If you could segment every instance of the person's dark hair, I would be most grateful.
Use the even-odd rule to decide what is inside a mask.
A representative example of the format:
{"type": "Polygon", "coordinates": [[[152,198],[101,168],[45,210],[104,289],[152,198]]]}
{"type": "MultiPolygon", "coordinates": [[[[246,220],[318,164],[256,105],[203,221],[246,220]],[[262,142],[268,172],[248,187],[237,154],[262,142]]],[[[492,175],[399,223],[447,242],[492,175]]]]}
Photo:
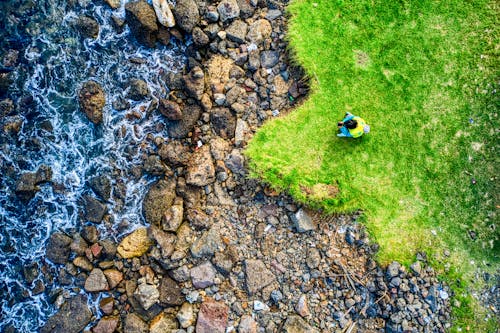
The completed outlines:
{"type": "Polygon", "coordinates": [[[345,122],[344,121],[344,126],[349,129],[353,129],[357,127],[357,121],[352,119],[349,120],[345,122]]]}

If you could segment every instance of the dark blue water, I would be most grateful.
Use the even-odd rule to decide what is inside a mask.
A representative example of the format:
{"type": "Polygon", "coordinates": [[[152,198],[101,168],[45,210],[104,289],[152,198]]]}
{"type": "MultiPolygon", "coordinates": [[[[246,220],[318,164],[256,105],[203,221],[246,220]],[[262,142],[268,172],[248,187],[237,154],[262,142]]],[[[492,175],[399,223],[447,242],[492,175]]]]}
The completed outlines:
{"type": "Polygon", "coordinates": [[[103,236],[114,238],[144,222],[141,213],[141,201],[151,179],[134,172],[145,153],[152,149],[151,136],[167,137],[163,127],[163,119],[154,112],[142,112],[168,93],[168,87],[162,78],[165,73],[181,69],[185,61],[182,45],[176,44],[149,49],[139,46],[131,36],[127,27],[120,32],[112,25],[112,14],[124,19],[124,0],[120,9],[113,10],[102,1],[34,0],[0,1],[0,55],[4,60],[7,54],[18,54],[18,61],[1,67],[2,71],[9,71],[13,82],[7,92],[3,91],[0,100],[11,99],[15,108],[0,121],[0,332],[12,326],[22,332],[35,332],[56,309],[54,302],[56,291],[72,292],[70,286],[61,287],[57,283],[57,267],[44,260],[45,244],[50,234],[56,230],[74,232],[82,225],[80,200],[83,195],[90,192],[88,181],[96,175],[108,175],[114,189],[121,188],[124,195],[113,195],[108,206],[112,220],[98,226],[103,236]],[[90,79],[100,82],[107,96],[102,126],[93,126],[78,108],[78,92],[82,83],[90,79]],[[43,184],[31,201],[22,200],[14,191],[16,181],[23,172],[35,172],[42,165],[50,167],[53,174],[51,183],[43,184]],[[147,81],[152,92],[152,98],[139,102],[132,101],[129,110],[118,111],[113,109],[112,102],[119,96],[126,97],[127,83],[130,78],[139,78],[147,81]],[[74,21],[81,15],[93,16],[100,24],[99,36],[96,40],[82,38],[74,27],[74,21]],[[28,285],[23,275],[23,269],[35,266],[39,275],[28,285]],[[1,129],[6,125],[17,121],[22,124],[18,133],[1,129]],[[125,116],[135,110],[142,114],[140,119],[125,116]],[[45,292],[36,294],[41,284],[45,286],[45,292]],[[130,61],[133,57],[142,59],[140,64],[130,61]]]}

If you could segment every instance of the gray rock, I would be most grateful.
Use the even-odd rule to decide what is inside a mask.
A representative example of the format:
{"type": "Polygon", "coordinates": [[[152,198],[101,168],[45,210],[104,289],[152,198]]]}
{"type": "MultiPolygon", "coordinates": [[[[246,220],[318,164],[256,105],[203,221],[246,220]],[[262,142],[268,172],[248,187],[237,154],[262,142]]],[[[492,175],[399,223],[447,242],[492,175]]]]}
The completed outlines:
{"type": "Polygon", "coordinates": [[[159,181],[152,185],[145,197],[143,203],[143,214],[148,224],[160,225],[162,219],[174,202],[176,196],[175,189],[176,184],[174,180],[164,179],[160,179],[159,181]]]}
{"type": "Polygon", "coordinates": [[[81,35],[85,38],[93,38],[93,39],[97,38],[97,37],[99,33],[99,23],[92,17],[86,16],[82,16],[77,19],[76,24],[78,30],[81,35]]]}
{"type": "Polygon", "coordinates": [[[169,209],[164,215],[161,222],[162,229],[166,231],[176,232],[179,227],[182,223],[184,214],[183,203],[182,198],[176,198],[173,205],[169,209]]]}
{"type": "Polygon", "coordinates": [[[160,294],[156,286],[145,283],[141,283],[137,288],[134,293],[135,298],[139,301],[142,307],[146,310],[150,308],[159,301],[160,294]]]}
{"type": "Polygon", "coordinates": [[[245,263],[245,275],[246,287],[249,294],[252,295],[275,281],[275,277],[273,273],[266,267],[264,263],[260,260],[246,259],[244,265],[245,263]]]}
{"type": "Polygon", "coordinates": [[[253,1],[247,0],[236,0],[239,8],[240,8],[240,17],[244,19],[249,18],[253,15],[255,11],[255,7],[254,4],[250,3],[253,1]]]}
{"type": "Polygon", "coordinates": [[[133,35],[135,36],[138,42],[151,48],[155,47],[157,39],[158,27],[156,14],[152,6],[143,0],[133,2],[129,2],[125,5],[126,13],[126,20],[129,25],[133,35]]]}
{"type": "Polygon", "coordinates": [[[282,12],[280,10],[276,9],[270,9],[267,13],[265,17],[266,19],[271,21],[276,19],[277,18],[282,16],[282,12]]]}
{"type": "Polygon", "coordinates": [[[240,10],[238,4],[236,0],[222,0],[217,7],[218,13],[219,11],[220,21],[225,22],[238,17],[240,14],[240,10]]]}
{"type": "Polygon", "coordinates": [[[319,252],[316,248],[309,248],[307,252],[306,261],[307,266],[311,269],[314,269],[319,267],[321,260],[321,256],[319,252]]]}
{"type": "Polygon", "coordinates": [[[149,328],[147,323],[138,316],[137,314],[133,313],[128,313],[125,319],[123,331],[129,333],[147,333],[149,332],[149,328]]]}
{"type": "Polygon", "coordinates": [[[227,37],[228,39],[240,44],[245,42],[246,34],[247,36],[248,25],[244,22],[241,20],[236,20],[224,31],[226,31],[227,37]]]}
{"type": "Polygon", "coordinates": [[[200,67],[196,66],[196,67],[192,68],[190,72],[187,75],[183,76],[184,84],[184,88],[188,95],[196,99],[196,100],[200,100],[205,90],[205,75],[203,71],[200,67]]]}
{"type": "Polygon", "coordinates": [[[246,121],[242,120],[243,119],[238,118],[236,124],[234,140],[235,144],[236,147],[240,147],[245,145],[249,136],[251,132],[251,131],[246,121]]]}
{"type": "Polygon", "coordinates": [[[84,219],[91,222],[97,223],[101,223],[103,218],[107,211],[107,206],[101,202],[97,199],[89,195],[85,195],[83,199],[84,203],[84,219]]]}
{"type": "Polygon", "coordinates": [[[108,290],[109,288],[108,282],[102,270],[98,268],[94,268],[90,273],[85,282],[85,286],[84,287],[86,291],[91,292],[96,292],[108,290]]]}
{"type": "Polygon", "coordinates": [[[422,268],[420,262],[421,261],[416,261],[415,263],[411,264],[410,269],[414,272],[416,276],[420,276],[421,272],[422,272],[422,268]]]}
{"type": "Polygon", "coordinates": [[[218,228],[213,227],[207,231],[198,239],[193,243],[191,247],[191,252],[194,258],[200,258],[206,256],[213,256],[214,254],[222,244],[222,240],[221,240],[218,228]]]}
{"type": "Polygon", "coordinates": [[[250,52],[249,51],[249,56],[247,66],[250,71],[255,71],[259,69],[261,64],[260,61],[260,53],[258,50],[254,50],[250,52]]]}
{"type": "Polygon", "coordinates": [[[111,183],[108,177],[104,175],[100,175],[95,177],[90,180],[90,186],[93,191],[104,200],[107,201],[110,199],[111,193],[111,183]]]}
{"type": "Polygon", "coordinates": [[[386,275],[389,280],[399,275],[399,271],[401,266],[399,263],[394,261],[388,266],[386,271],[386,275]]]}
{"type": "Polygon", "coordinates": [[[297,231],[301,233],[311,231],[316,229],[316,226],[313,221],[309,215],[304,209],[301,209],[298,211],[291,217],[297,231]]]}
{"type": "Polygon", "coordinates": [[[49,240],[46,247],[46,257],[54,263],[59,264],[64,264],[67,262],[70,252],[70,244],[72,243],[72,239],[68,236],[62,233],[56,232],[50,236],[49,240]]]}
{"type": "Polygon", "coordinates": [[[212,6],[208,6],[205,14],[205,18],[210,22],[217,22],[219,19],[219,14],[216,7],[212,6]]]}
{"type": "Polygon", "coordinates": [[[214,131],[220,136],[225,139],[230,139],[234,137],[236,125],[236,118],[229,109],[225,108],[213,108],[210,117],[211,124],[214,131]]]}
{"type": "Polygon", "coordinates": [[[133,100],[138,101],[142,100],[150,96],[150,91],[147,82],[141,79],[131,79],[129,82],[129,89],[127,97],[133,100]]]}
{"type": "Polygon", "coordinates": [[[142,168],[144,173],[145,173],[156,176],[161,176],[169,173],[170,169],[169,170],[168,166],[163,163],[158,155],[148,155],[146,159],[144,160],[142,168]]]}
{"type": "Polygon", "coordinates": [[[216,275],[216,270],[210,262],[206,261],[200,265],[192,268],[190,272],[192,281],[194,287],[198,289],[202,289],[211,286],[215,284],[214,280],[216,275]]]}
{"type": "Polygon", "coordinates": [[[185,282],[189,280],[190,276],[190,271],[188,267],[184,265],[170,272],[170,275],[175,281],[180,282],[185,282]]]}
{"type": "Polygon", "coordinates": [[[210,42],[209,37],[198,27],[194,27],[192,31],[193,41],[196,46],[201,47],[205,46],[206,45],[210,42]]]}
{"type": "Polygon", "coordinates": [[[87,297],[84,295],[77,295],[66,301],[58,312],[54,316],[50,317],[41,329],[40,333],[77,333],[83,331],[86,326],[91,322],[92,314],[87,305],[87,297]],[[71,321],[67,319],[71,317],[71,321]]]}
{"type": "Polygon", "coordinates": [[[271,25],[268,20],[264,19],[259,19],[254,22],[250,25],[246,39],[251,43],[258,45],[271,36],[272,30],[271,25]]]}
{"type": "Polygon", "coordinates": [[[284,333],[319,333],[319,331],[308,324],[301,317],[297,315],[291,315],[287,317],[287,318],[281,332],[284,333]]]}
{"type": "Polygon", "coordinates": [[[193,153],[188,163],[186,173],[186,183],[197,186],[204,186],[213,183],[215,180],[215,169],[212,157],[210,151],[210,147],[207,145],[203,145],[200,149],[193,153]]]}
{"type": "Polygon", "coordinates": [[[262,68],[271,68],[278,64],[279,60],[279,52],[277,51],[262,51],[260,60],[262,68]]]}
{"type": "Polygon", "coordinates": [[[196,26],[200,19],[198,7],[195,1],[191,0],[178,0],[176,5],[173,9],[174,16],[177,23],[180,28],[189,33],[191,33],[194,27],[196,26]]]}

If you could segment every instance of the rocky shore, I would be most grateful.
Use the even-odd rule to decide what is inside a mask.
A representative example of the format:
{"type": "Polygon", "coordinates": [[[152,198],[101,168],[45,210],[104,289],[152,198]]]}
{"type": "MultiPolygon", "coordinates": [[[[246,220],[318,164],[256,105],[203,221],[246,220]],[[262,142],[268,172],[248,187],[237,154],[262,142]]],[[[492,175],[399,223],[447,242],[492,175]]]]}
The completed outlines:
{"type": "MultiPolygon", "coordinates": [[[[41,332],[153,332],[244,332],[446,332],[450,322],[449,289],[438,281],[424,254],[407,270],[396,262],[383,269],[373,260],[378,247],[370,242],[356,214],[349,216],[324,216],[294,203],[291,198],[247,177],[245,145],[263,122],[291,109],[307,92],[302,71],[289,63],[286,40],[286,2],[270,0],[226,0],[210,2],[179,0],[171,10],[166,1],[154,0],[152,6],[143,0],[125,4],[126,21],[114,18],[115,28],[120,31],[127,25],[138,42],[148,47],[169,43],[171,37],[187,42],[187,66],[182,73],[160,73],[171,92],[156,101],[146,82],[139,77],[130,81],[123,96],[108,96],[98,82],[88,80],[78,93],[80,108],[92,126],[99,126],[103,120],[103,107],[108,103],[131,119],[142,116],[129,109],[130,101],[152,100],[151,107],[143,112],[162,114],[166,120],[165,137],[148,136],[153,148],[142,157],[143,167],[135,172],[158,177],[144,198],[142,212],[148,226],[133,231],[118,242],[100,236],[97,226],[103,224],[119,230],[126,222],[111,220],[109,202],[117,202],[126,194],[105,175],[96,176],[88,185],[93,191],[81,199],[83,228],[72,233],[57,231],[51,235],[46,248],[47,264],[25,267],[23,276],[39,294],[47,290],[58,312],[41,328],[41,332]],[[44,281],[34,279],[41,271],[44,281]],[[97,308],[89,306],[90,301],[99,303],[97,308]]],[[[36,192],[38,184],[50,181],[50,168],[42,167],[37,172],[22,174],[15,190],[28,201],[36,192]]],[[[100,25],[91,17],[81,17],[76,24],[84,38],[96,38],[100,25]]],[[[105,0],[112,9],[120,8],[120,0],[105,0]]]]}

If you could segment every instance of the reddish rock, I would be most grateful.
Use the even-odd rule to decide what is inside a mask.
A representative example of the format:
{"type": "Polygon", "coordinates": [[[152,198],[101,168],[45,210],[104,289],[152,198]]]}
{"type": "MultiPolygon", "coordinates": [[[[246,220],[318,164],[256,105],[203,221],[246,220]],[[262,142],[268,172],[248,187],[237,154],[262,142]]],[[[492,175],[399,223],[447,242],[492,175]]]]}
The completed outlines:
{"type": "Polygon", "coordinates": [[[103,247],[97,243],[95,243],[90,247],[92,254],[94,257],[95,258],[99,258],[101,254],[103,247]]]}
{"type": "Polygon", "coordinates": [[[105,275],[109,285],[109,288],[112,289],[116,287],[123,279],[123,274],[119,271],[115,269],[108,269],[104,271],[104,275],[105,275]]]}
{"type": "Polygon", "coordinates": [[[196,333],[224,333],[226,329],[228,318],[228,314],[229,308],[223,303],[217,302],[210,298],[203,302],[200,308],[196,325],[196,333]]]}
{"type": "Polygon", "coordinates": [[[119,321],[118,317],[104,317],[100,319],[98,323],[92,330],[93,333],[111,333],[115,332],[115,331],[118,326],[119,321]]]}
{"type": "Polygon", "coordinates": [[[99,307],[102,312],[107,315],[111,314],[113,312],[114,306],[114,299],[111,297],[105,297],[104,299],[103,297],[99,303],[99,307]]]}

